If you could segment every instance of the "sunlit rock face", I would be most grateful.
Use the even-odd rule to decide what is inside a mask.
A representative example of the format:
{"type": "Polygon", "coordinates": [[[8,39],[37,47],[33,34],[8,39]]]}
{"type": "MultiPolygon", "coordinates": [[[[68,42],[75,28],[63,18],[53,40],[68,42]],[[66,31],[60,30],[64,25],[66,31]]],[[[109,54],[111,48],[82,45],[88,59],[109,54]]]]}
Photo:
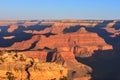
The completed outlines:
{"type": "Polygon", "coordinates": [[[41,80],[39,79],[45,80],[49,80],[54,79],[58,80],[63,78],[67,78],[68,71],[62,66],[55,63],[39,63],[38,59],[36,58],[28,58],[24,55],[21,53],[17,53],[15,52],[7,53],[6,52],[1,54],[4,54],[0,56],[0,73],[1,77],[0,78],[1,80],[5,80],[9,79],[10,80],[10,79],[14,80],[18,79],[17,80],[41,80]]]}
{"type": "Polygon", "coordinates": [[[26,51],[22,52],[25,56],[30,57],[36,58],[40,61],[38,62],[45,63],[47,60],[47,58],[46,58],[48,54],[48,52],[46,51],[26,51]]]}
{"type": "MultiPolygon", "coordinates": [[[[29,33],[28,32],[24,34],[27,35],[31,34],[33,33],[34,35],[31,35],[31,37],[27,39],[27,38],[26,36],[26,40],[15,42],[14,41],[12,45],[5,48],[3,49],[5,49],[8,50],[24,50],[33,49],[31,50],[44,49],[46,47],[50,48],[51,49],[62,47],[67,47],[69,51],[76,52],[75,54],[78,53],[78,54],[81,53],[82,48],[88,49],[86,50],[90,53],[93,53],[95,49],[96,50],[97,50],[101,47],[103,48],[100,48],[104,50],[108,49],[112,49],[112,47],[106,43],[105,42],[104,40],[95,33],[89,32],[83,27],[77,27],[78,30],[74,31],[68,28],[66,28],[62,31],[66,33],[53,34],[51,33],[41,34],[43,33],[37,34],[37,33],[35,34],[35,32],[29,33]],[[47,36],[44,35],[49,35],[49,37],[47,36]],[[75,50],[73,49],[77,49],[77,51],[75,50]],[[23,46],[20,46],[21,45],[23,46]]],[[[6,36],[8,37],[4,37],[4,39],[10,39],[10,37],[12,42],[13,41],[17,39],[21,39],[23,37],[16,36],[12,37],[13,36],[6,36]]],[[[24,36],[24,35],[20,35],[23,36],[24,36]]],[[[1,47],[2,50],[3,48],[1,47]]]]}
{"type": "MultiPolygon", "coordinates": [[[[120,45],[119,43],[120,35],[120,21],[118,20],[52,20],[54,21],[46,20],[23,20],[15,21],[17,20],[11,21],[4,21],[0,20],[0,50],[5,51],[11,52],[12,51],[16,51],[17,53],[21,53],[25,55],[25,59],[29,62],[23,61],[23,63],[17,59],[16,58],[13,53],[12,57],[15,57],[16,61],[15,65],[11,66],[14,68],[18,63],[24,67],[18,68],[23,71],[24,75],[22,75],[20,70],[18,70],[19,74],[21,75],[23,80],[27,79],[28,78],[28,74],[25,70],[26,65],[29,63],[31,64],[31,60],[33,63],[33,57],[34,59],[38,58],[37,59],[38,64],[34,65],[27,70],[31,75],[31,79],[35,78],[35,80],[39,80],[39,77],[44,77],[40,79],[42,80],[53,79],[66,78],[75,80],[88,80],[93,77],[95,76],[90,73],[95,72],[93,66],[90,66],[93,64],[86,63],[87,59],[94,62],[95,60],[94,56],[97,55],[104,55],[104,53],[110,53],[106,51],[112,50],[114,52],[119,53],[119,49],[120,45]],[[50,71],[52,66],[56,66],[55,71],[50,71]],[[83,60],[78,62],[76,58],[85,59],[85,61],[83,60]],[[65,71],[62,75],[61,73],[61,69],[65,71]],[[59,65],[61,65],[60,69],[56,70],[59,65]],[[37,73],[39,74],[36,78],[34,74],[37,73]],[[43,71],[44,72],[49,76],[44,75],[43,71]],[[39,69],[33,69],[37,67],[39,69]],[[39,68],[39,66],[41,67],[43,68],[39,68]],[[26,58],[29,57],[28,59],[26,58]]],[[[8,72],[7,74],[9,74],[13,75],[15,72],[14,76],[19,78],[18,74],[13,70],[12,74],[8,72]]],[[[4,71],[1,71],[1,75],[6,78],[8,77],[4,71]]],[[[10,58],[9,61],[5,65],[7,65],[10,61],[14,61],[14,59],[10,58]]],[[[8,56],[8,54],[6,55],[4,56],[8,56]]]]}
{"type": "MultiPolygon", "coordinates": [[[[19,42],[12,43],[14,44],[12,45],[4,48],[2,46],[1,48],[3,51],[4,49],[7,50],[26,50],[30,48],[32,48],[32,44],[36,43],[39,39],[40,37],[36,35],[36,36],[31,37],[31,39],[26,40],[19,42]]],[[[3,37],[7,40],[11,40],[9,39],[12,38],[14,39],[15,35],[14,37],[10,36],[12,37],[9,36],[7,37],[3,37]]],[[[23,34],[22,36],[24,36],[23,34]]]]}
{"type": "Polygon", "coordinates": [[[18,29],[18,25],[17,24],[15,25],[11,25],[8,29],[7,31],[10,33],[11,33],[17,29],[18,29]]]}
{"type": "Polygon", "coordinates": [[[83,28],[81,28],[76,32],[73,33],[59,34],[53,36],[47,37],[41,36],[41,38],[39,42],[37,44],[35,48],[36,48],[37,50],[38,46],[43,49],[45,47],[51,48],[52,49],[62,47],[67,49],[67,50],[72,52],[78,55],[80,55],[84,53],[88,53],[90,54],[94,53],[95,50],[99,50],[99,49],[103,50],[112,49],[112,46],[107,44],[108,43],[105,43],[104,39],[103,39],[100,37],[95,33],[88,32],[84,29],[86,28],[81,27],[83,28]]]}
{"type": "Polygon", "coordinates": [[[68,69],[68,75],[69,79],[78,79],[76,78],[80,79],[83,78],[90,79],[91,77],[88,73],[92,72],[92,69],[88,66],[78,62],[77,61],[75,58],[74,54],[72,52],[66,51],[62,51],[62,52],[58,50],[57,52],[51,53],[47,53],[50,54],[54,54],[50,57],[52,58],[48,60],[51,60],[51,62],[56,62],[57,64],[61,64],[62,65],[66,68],[68,69]]]}
{"type": "Polygon", "coordinates": [[[4,36],[3,39],[7,40],[15,38],[15,36],[4,36]]]}

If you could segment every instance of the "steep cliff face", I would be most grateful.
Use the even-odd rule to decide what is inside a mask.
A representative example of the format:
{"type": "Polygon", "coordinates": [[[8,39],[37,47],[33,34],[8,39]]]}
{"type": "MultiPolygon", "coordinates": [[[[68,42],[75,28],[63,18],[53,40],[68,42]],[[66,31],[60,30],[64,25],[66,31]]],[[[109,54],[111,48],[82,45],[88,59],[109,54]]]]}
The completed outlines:
{"type": "MultiPolygon", "coordinates": [[[[119,52],[119,39],[120,32],[119,28],[120,24],[120,21],[115,20],[115,21],[94,20],[71,20],[51,21],[37,21],[31,20],[24,21],[26,20],[21,20],[19,21],[0,21],[0,39],[1,43],[0,44],[0,50],[16,51],[21,52],[24,54],[9,53],[4,55],[0,57],[0,75],[2,75],[0,78],[1,79],[3,80],[11,77],[14,78],[26,80],[26,79],[31,80],[31,79],[36,80],[46,80],[51,79],[53,80],[62,78],[66,78],[67,74],[69,79],[80,80],[89,80],[91,77],[90,72],[91,74],[92,70],[89,66],[76,61],[77,57],[86,59],[93,56],[98,51],[105,51],[113,49],[116,49],[116,44],[119,52]],[[25,56],[29,57],[31,58],[26,58],[25,56]]],[[[94,60],[93,58],[91,61],[94,60]]],[[[92,68],[94,69],[93,65],[92,68]]]]}
{"type": "MultiPolygon", "coordinates": [[[[95,33],[92,33],[85,30],[85,28],[81,28],[75,32],[70,32],[71,30],[64,34],[65,33],[61,33],[53,35],[49,34],[50,35],[52,36],[47,37],[44,35],[38,34],[40,35],[33,35],[31,38],[31,39],[20,41],[22,42],[18,42],[12,43],[14,44],[10,46],[5,48],[1,47],[1,49],[12,50],[33,50],[44,49],[46,47],[51,49],[58,48],[60,49],[60,46],[62,49],[62,46],[65,50],[65,46],[67,50],[73,52],[74,52],[74,54],[80,55],[86,52],[86,53],[90,53],[91,54],[96,50],[101,49],[103,50],[112,49],[112,46],[109,45],[105,43],[105,41],[95,33]],[[20,46],[21,45],[23,46],[20,46]]],[[[11,40],[9,39],[14,39],[17,37],[15,36],[7,36],[9,37],[4,37],[4,39],[9,40],[7,39],[11,40]]]]}
{"type": "Polygon", "coordinates": [[[52,49],[62,47],[64,48],[65,46],[67,50],[73,52],[74,52],[74,54],[80,55],[84,53],[88,53],[92,54],[95,50],[99,50],[99,49],[103,50],[112,49],[112,46],[107,44],[106,42],[105,44],[105,41],[95,33],[87,32],[83,27],[81,30],[81,27],[79,31],[78,29],[78,31],[73,33],[59,34],[52,36],[48,37],[42,36],[41,37],[40,41],[38,42],[35,48],[35,49],[39,48],[44,49],[42,48],[47,47],[52,49]]]}
{"type": "Polygon", "coordinates": [[[69,51],[63,51],[62,49],[62,51],[58,49],[56,52],[54,52],[48,53],[48,55],[52,54],[50,62],[56,62],[57,64],[61,64],[62,65],[66,68],[68,69],[68,73],[69,79],[79,79],[86,78],[87,80],[91,78],[90,74],[87,73],[93,72],[91,71],[93,70],[89,67],[81,63],[77,62],[73,53],[69,51]]]}
{"type": "Polygon", "coordinates": [[[29,57],[36,58],[40,61],[39,62],[45,63],[47,61],[46,56],[47,58],[48,52],[46,51],[23,51],[25,52],[21,52],[26,56],[29,57]]]}
{"type": "MultiPolygon", "coordinates": [[[[93,24],[93,23],[102,25],[103,24],[101,23],[105,21],[82,21],[78,20],[79,21],[69,20],[62,20],[64,21],[54,22],[53,22],[49,24],[44,22],[38,21],[18,21],[19,24],[18,25],[14,23],[17,23],[17,21],[10,22],[8,21],[4,22],[7,24],[5,25],[11,25],[7,30],[7,32],[10,32],[11,34],[10,36],[3,36],[3,39],[0,40],[3,40],[4,44],[0,44],[2,45],[7,44],[5,45],[8,47],[1,47],[1,49],[12,50],[32,50],[42,49],[46,47],[47,47],[52,49],[60,47],[66,47],[70,49],[68,50],[76,53],[79,54],[85,52],[80,50],[87,49],[86,51],[90,52],[88,53],[92,53],[95,51],[93,50],[98,50],[99,48],[104,50],[108,49],[112,49],[112,47],[110,45],[106,44],[104,40],[95,33],[89,32],[80,26],[82,24],[93,24]],[[21,35],[19,34],[24,34],[22,35],[26,36],[26,39],[20,40],[22,41],[16,40],[24,37],[20,37],[21,35]],[[18,32],[16,33],[20,35],[12,35],[15,30],[18,30],[16,29],[21,29],[17,31],[18,32]],[[47,27],[48,25],[52,25],[52,27],[47,27]],[[19,27],[17,26],[25,26],[23,27],[17,28],[19,27]],[[30,34],[30,36],[27,40],[27,35],[28,37],[30,34]],[[10,46],[9,46],[6,45],[11,43],[10,46]],[[45,26],[40,26],[43,25],[45,26]],[[18,46],[21,45],[23,46],[18,46]],[[9,42],[10,40],[11,42],[9,42]]],[[[3,33],[3,26],[1,29],[3,33]]],[[[4,33],[6,34],[8,35],[8,33],[4,33]]],[[[115,20],[114,23],[116,23],[115,20]]],[[[117,31],[116,34],[118,34],[117,31]]],[[[83,25],[86,26],[88,25],[83,25]]],[[[103,25],[105,25],[104,23],[103,25]]],[[[108,25],[109,27],[109,24],[108,25]]]]}
{"type": "Polygon", "coordinates": [[[67,78],[67,69],[66,69],[60,65],[59,65],[55,63],[39,63],[38,59],[33,58],[29,58],[25,57],[22,53],[17,53],[11,52],[13,53],[2,53],[4,54],[0,56],[0,79],[3,80],[8,80],[6,79],[13,80],[22,80],[20,79],[25,80],[49,80],[53,79],[57,80],[65,78],[67,78]]]}
{"type": "Polygon", "coordinates": [[[67,49],[59,48],[61,49],[56,49],[48,51],[26,51],[22,53],[24,54],[28,57],[36,58],[40,61],[39,62],[43,63],[48,62],[52,63],[56,63],[63,66],[68,70],[68,75],[67,73],[68,77],[68,80],[75,79],[80,79],[82,80],[83,78],[90,79],[91,77],[91,75],[87,73],[91,73],[92,71],[92,69],[86,65],[82,64],[83,63],[77,62],[76,58],[75,60],[75,56],[72,52],[65,50],[67,49]]]}

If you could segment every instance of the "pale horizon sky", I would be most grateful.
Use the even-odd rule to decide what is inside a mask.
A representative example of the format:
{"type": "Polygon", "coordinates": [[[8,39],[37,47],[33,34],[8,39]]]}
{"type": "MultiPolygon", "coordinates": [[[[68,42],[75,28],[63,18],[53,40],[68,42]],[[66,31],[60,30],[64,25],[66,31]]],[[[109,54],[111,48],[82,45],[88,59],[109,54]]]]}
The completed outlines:
{"type": "Polygon", "coordinates": [[[64,19],[96,19],[103,20],[101,19],[108,20],[120,19],[120,0],[1,0],[0,3],[0,20],[40,20],[51,19],[55,20],[64,19]]]}

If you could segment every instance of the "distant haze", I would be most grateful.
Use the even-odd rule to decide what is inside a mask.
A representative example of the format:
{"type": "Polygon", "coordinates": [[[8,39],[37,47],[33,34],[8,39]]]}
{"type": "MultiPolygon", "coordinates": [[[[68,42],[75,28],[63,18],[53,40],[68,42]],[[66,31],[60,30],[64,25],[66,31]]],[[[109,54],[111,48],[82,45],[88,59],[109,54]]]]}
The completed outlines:
{"type": "Polygon", "coordinates": [[[120,0],[1,0],[0,3],[0,20],[26,20],[31,19],[29,20],[44,19],[107,19],[105,20],[112,19],[120,19],[120,0]]]}

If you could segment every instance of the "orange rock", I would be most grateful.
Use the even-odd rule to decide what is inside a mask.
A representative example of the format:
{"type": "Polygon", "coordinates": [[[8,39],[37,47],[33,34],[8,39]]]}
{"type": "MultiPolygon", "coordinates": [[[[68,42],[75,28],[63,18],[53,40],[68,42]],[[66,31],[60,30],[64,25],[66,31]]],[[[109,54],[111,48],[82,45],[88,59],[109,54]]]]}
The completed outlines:
{"type": "MultiPolygon", "coordinates": [[[[67,68],[69,72],[68,71],[69,74],[68,75],[70,79],[72,78],[73,79],[77,77],[77,78],[81,80],[82,79],[85,77],[84,75],[92,71],[93,70],[89,67],[83,64],[76,61],[75,56],[72,52],[66,52],[68,51],[64,52],[57,52],[53,53],[52,57],[52,61],[62,65],[66,68],[67,68]]],[[[85,76],[90,77],[89,73],[88,75],[85,76]]],[[[89,78],[84,78],[87,79],[89,78]]]]}
{"type": "Polygon", "coordinates": [[[46,57],[48,53],[49,52],[43,51],[25,51],[23,52],[22,52],[25,56],[35,58],[39,59],[39,62],[46,62],[46,57]]]}
{"type": "Polygon", "coordinates": [[[1,50],[5,50],[3,49],[8,50],[25,50],[31,48],[29,47],[33,47],[32,46],[35,42],[39,40],[40,36],[36,35],[37,36],[33,36],[31,39],[20,42],[15,42],[12,46],[3,48],[4,47],[0,47],[1,50]]]}
{"type": "Polygon", "coordinates": [[[4,36],[3,39],[11,39],[15,38],[15,36],[4,36]]]}
{"type": "Polygon", "coordinates": [[[25,21],[24,24],[21,24],[26,27],[30,26],[34,26],[34,25],[38,24],[38,21],[34,22],[29,21],[25,21]]]}
{"type": "Polygon", "coordinates": [[[60,33],[62,34],[58,34],[53,36],[48,37],[42,36],[41,37],[40,41],[38,42],[35,48],[36,49],[40,48],[43,49],[45,47],[51,48],[52,49],[61,47],[65,48],[63,47],[67,47],[68,50],[73,52],[74,47],[76,46],[80,47],[78,49],[80,50],[75,52],[79,52],[83,49],[80,48],[84,48],[87,49],[88,52],[93,53],[95,49],[96,50],[101,49],[103,50],[112,49],[112,46],[107,44],[106,42],[105,44],[105,41],[95,33],[91,33],[84,30],[86,29],[83,29],[82,33],[81,30],[78,30],[78,32],[64,34],[60,33]]]}
{"type": "Polygon", "coordinates": [[[15,25],[11,25],[8,29],[7,31],[11,33],[17,29],[18,27],[18,25],[16,23],[15,25]]]}

